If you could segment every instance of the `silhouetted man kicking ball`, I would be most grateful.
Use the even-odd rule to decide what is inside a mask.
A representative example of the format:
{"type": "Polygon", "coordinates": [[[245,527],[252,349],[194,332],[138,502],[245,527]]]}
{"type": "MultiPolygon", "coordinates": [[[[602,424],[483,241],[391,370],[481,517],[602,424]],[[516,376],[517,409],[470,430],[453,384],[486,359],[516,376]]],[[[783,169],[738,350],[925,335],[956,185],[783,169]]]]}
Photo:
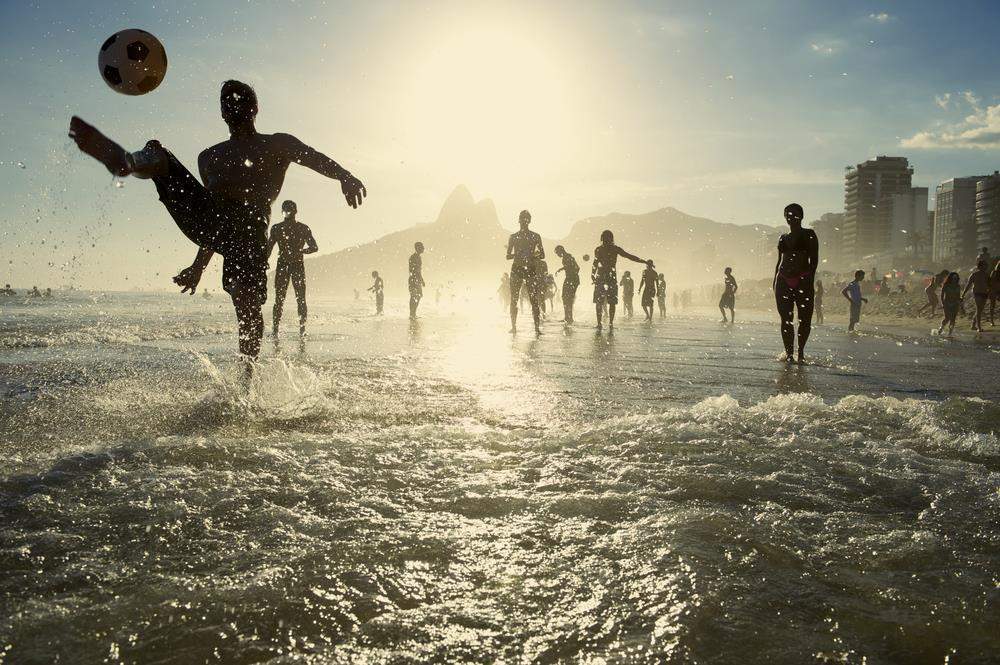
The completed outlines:
{"type": "Polygon", "coordinates": [[[608,305],[608,329],[612,331],[618,298],[618,284],[616,268],[618,255],[638,263],[646,263],[642,259],[625,251],[614,243],[613,233],[609,230],[604,230],[601,235],[602,244],[595,249],[592,271],[592,280],[594,284],[594,296],[593,300],[596,307],[597,325],[599,331],[602,327],[602,317],[604,304],[608,305]]]}
{"type": "Polygon", "coordinates": [[[409,301],[410,319],[414,321],[417,317],[417,310],[419,303],[422,298],[423,288],[425,285],[422,275],[422,260],[421,256],[424,251],[424,243],[417,241],[414,246],[414,253],[410,256],[408,267],[409,271],[408,284],[410,297],[409,301]]]}
{"type": "Polygon", "coordinates": [[[507,249],[507,260],[513,260],[510,276],[511,300],[510,310],[511,328],[510,332],[515,333],[518,310],[517,303],[523,285],[527,291],[531,306],[532,314],[536,333],[541,333],[538,280],[543,276],[537,274],[537,266],[539,261],[544,259],[544,252],[540,235],[528,229],[532,215],[526,210],[522,210],[519,216],[520,230],[510,236],[507,249]]]}
{"type": "Polygon", "coordinates": [[[279,249],[275,275],[275,301],[273,307],[273,336],[277,339],[284,301],[290,280],[295,294],[299,319],[300,336],[304,337],[307,314],[305,274],[303,256],[318,251],[318,247],[309,227],[296,219],[297,207],[294,201],[286,200],[281,204],[285,219],[271,227],[267,251],[269,258],[276,243],[279,249]]]}
{"type": "Polygon", "coordinates": [[[247,84],[231,80],[223,83],[220,98],[222,118],[229,127],[230,138],[201,152],[198,161],[201,183],[158,141],[149,141],[141,151],[130,153],[76,116],[72,117],[69,134],[81,150],[98,160],[114,175],[152,179],[163,204],[185,236],[200,247],[195,262],[175,277],[174,282],[193,294],[214,252],[223,255],[223,287],[231,297],[239,320],[239,352],[248,360],[257,359],[263,334],[262,306],[266,300],[267,230],[271,206],[279,194],[288,166],[295,162],[340,182],[347,204],[356,209],[367,195],[363,184],[342,166],[288,134],[261,134],[254,128],[258,107],[255,91],[247,84]]]}

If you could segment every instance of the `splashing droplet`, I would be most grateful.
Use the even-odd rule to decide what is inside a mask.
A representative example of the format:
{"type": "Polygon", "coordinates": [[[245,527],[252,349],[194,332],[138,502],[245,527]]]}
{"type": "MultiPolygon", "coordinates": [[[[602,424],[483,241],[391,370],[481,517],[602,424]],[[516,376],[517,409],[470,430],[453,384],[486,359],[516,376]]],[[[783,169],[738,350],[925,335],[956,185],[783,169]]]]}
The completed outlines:
{"type": "Polygon", "coordinates": [[[249,159],[246,159],[244,163],[245,166],[249,168],[249,167],[253,166],[253,162],[249,159]]]}
{"type": "Polygon", "coordinates": [[[20,161],[18,161],[19,162],[16,162],[17,167],[18,167],[22,169],[26,169],[26,166],[24,162],[20,161]]]}

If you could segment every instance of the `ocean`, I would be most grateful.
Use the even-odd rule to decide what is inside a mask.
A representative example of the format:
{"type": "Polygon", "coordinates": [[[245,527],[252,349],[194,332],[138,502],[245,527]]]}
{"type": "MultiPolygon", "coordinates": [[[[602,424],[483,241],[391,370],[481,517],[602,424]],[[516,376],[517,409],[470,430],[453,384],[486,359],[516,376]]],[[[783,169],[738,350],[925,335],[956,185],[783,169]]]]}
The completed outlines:
{"type": "Polygon", "coordinates": [[[589,303],[575,328],[546,322],[543,335],[511,334],[499,305],[428,299],[419,322],[406,321],[403,302],[388,301],[386,317],[376,318],[369,302],[311,300],[310,338],[298,345],[293,298],[288,300],[280,348],[268,342],[249,391],[238,381],[234,318],[227,298],[154,294],[59,292],[53,299],[0,301],[0,663],[370,663],[462,662],[543,663],[989,663],[1000,654],[1000,346],[992,338],[947,340],[916,331],[867,325],[850,337],[839,319],[814,329],[805,367],[784,365],[776,322],[762,314],[727,328],[711,312],[675,313],[651,325],[620,319],[613,336],[594,333],[589,303]]]}

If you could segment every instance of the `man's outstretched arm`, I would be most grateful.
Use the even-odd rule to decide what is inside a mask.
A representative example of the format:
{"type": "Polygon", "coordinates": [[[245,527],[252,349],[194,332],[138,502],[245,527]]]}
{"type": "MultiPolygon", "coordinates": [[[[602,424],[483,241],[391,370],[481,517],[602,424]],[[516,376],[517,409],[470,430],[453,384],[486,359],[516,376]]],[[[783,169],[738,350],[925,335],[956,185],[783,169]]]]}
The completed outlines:
{"type": "Polygon", "coordinates": [[[616,246],[617,252],[619,255],[623,257],[638,263],[645,263],[645,261],[636,256],[629,253],[620,247],[616,246]]]}
{"type": "Polygon", "coordinates": [[[367,192],[361,181],[332,159],[312,148],[290,134],[274,134],[275,138],[279,139],[288,159],[313,170],[329,178],[339,180],[342,185],[342,190],[348,204],[353,208],[357,208],[366,196],[367,192]]]}

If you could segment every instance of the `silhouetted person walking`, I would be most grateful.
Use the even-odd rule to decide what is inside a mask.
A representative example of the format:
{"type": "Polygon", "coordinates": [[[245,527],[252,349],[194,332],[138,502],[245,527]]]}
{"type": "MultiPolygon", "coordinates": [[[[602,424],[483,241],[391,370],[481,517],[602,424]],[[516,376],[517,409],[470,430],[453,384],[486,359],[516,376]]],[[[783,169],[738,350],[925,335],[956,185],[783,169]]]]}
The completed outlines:
{"type": "Polygon", "coordinates": [[[537,274],[538,261],[545,258],[540,234],[529,230],[531,215],[527,210],[522,210],[519,216],[520,229],[509,237],[506,258],[513,261],[510,275],[511,297],[510,315],[511,323],[511,333],[516,332],[516,326],[518,310],[517,305],[518,299],[522,292],[522,287],[526,289],[530,304],[536,333],[540,333],[539,281],[542,277],[537,274]]]}
{"type": "Polygon", "coordinates": [[[604,230],[601,235],[601,245],[595,249],[592,271],[592,280],[594,284],[594,301],[597,319],[597,330],[602,329],[602,320],[603,306],[608,305],[608,328],[612,330],[618,301],[617,258],[621,256],[638,263],[645,263],[642,259],[625,251],[614,243],[613,233],[609,230],[604,230]]]}
{"type": "Polygon", "coordinates": [[[371,275],[374,281],[373,285],[366,290],[373,292],[376,304],[376,315],[383,315],[384,295],[384,283],[378,272],[379,271],[373,271],[371,275]]]}
{"type": "Polygon", "coordinates": [[[204,186],[176,158],[156,141],[149,141],[143,149],[131,154],[76,116],[72,118],[69,133],[81,150],[101,162],[113,175],[152,178],[162,202],[183,233],[200,248],[194,262],[173,279],[183,290],[193,294],[214,252],[223,255],[223,286],[232,298],[239,325],[239,348],[245,358],[256,359],[263,334],[262,304],[266,301],[267,229],[271,206],[281,189],[288,166],[296,162],[330,178],[339,180],[347,203],[356,209],[367,195],[363,184],[339,164],[288,134],[261,134],[254,128],[258,107],[255,91],[247,84],[230,80],[223,84],[220,97],[221,114],[229,129],[230,138],[200,153],[198,164],[204,186]]]}
{"type": "Polygon", "coordinates": [[[815,309],[814,309],[816,321],[819,324],[824,323],[823,300],[825,289],[822,280],[816,280],[815,285],[815,291],[814,295],[815,309]]]}
{"type": "Polygon", "coordinates": [[[418,241],[414,245],[414,252],[409,258],[408,267],[409,275],[408,279],[410,319],[417,319],[417,309],[423,293],[423,287],[426,285],[422,275],[422,258],[421,256],[424,251],[424,247],[423,243],[418,241]]]}
{"type": "Polygon", "coordinates": [[[814,304],[814,280],[818,262],[818,238],[813,230],[802,228],[803,210],[799,204],[791,203],[784,210],[784,215],[790,230],[781,236],[778,243],[778,257],[773,284],[777,308],[781,321],[781,334],[786,354],[786,361],[794,361],[795,327],[792,319],[796,310],[798,317],[798,362],[804,361],[804,349],[810,333],[814,304]]]}
{"type": "Polygon", "coordinates": [[[724,290],[719,302],[719,308],[722,315],[722,324],[727,322],[725,310],[727,307],[730,311],[730,322],[734,324],[735,320],[734,306],[735,308],[735,295],[738,288],[737,282],[733,276],[731,267],[726,267],[724,271],[724,290]]]}
{"type": "Polygon", "coordinates": [[[625,271],[621,279],[620,284],[622,291],[623,302],[626,315],[629,319],[633,317],[634,281],[629,271],[625,271]]]}
{"type": "Polygon", "coordinates": [[[562,286],[562,300],[564,308],[564,322],[571,325],[574,321],[574,308],[576,293],[580,282],[579,273],[580,269],[578,264],[574,257],[566,251],[562,245],[557,245],[554,250],[556,255],[561,259],[562,265],[556,272],[557,275],[561,270],[565,272],[564,280],[562,286]]]}
{"type": "Polygon", "coordinates": [[[654,298],[658,297],[663,301],[663,296],[658,292],[659,278],[655,270],[654,262],[651,260],[647,260],[646,267],[641,276],[640,283],[640,290],[641,306],[645,314],[645,321],[649,322],[653,322],[654,306],[654,298]]]}
{"type": "Polygon", "coordinates": [[[939,285],[947,275],[946,270],[943,275],[940,273],[932,277],[929,283],[924,290],[927,301],[917,312],[917,316],[921,316],[927,308],[930,308],[929,318],[934,318],[939,303],[939,297],[937,291],[939,285]]]}
{"type": "Polygon", "coordinates": [[[975,269],[971,274],[967,282],[962,294],[963,299],[971,289],[973,292],[975,311],[973,316],[972,329],[980,333],[982,332],[982,315],[989,297],[989,280],[986,261],[980,258],[975,269]]]}
{"type": "Polygon", "coordinates": [[[665,318],[666,312],[666,282],[664,273],[659,273],[658,277],[656,293],[657,300],[660,318],[665,318]]]}
{"type": "Polygon", "coordinates": [[[304,336],[307,313],[305,273],[303,256],[318,251],[318,247],[309,227],[296,219],[297,207],[294,201],[287,200],[282,203],[283,221],[272,226],[266,255],[270,257],[276,244],[279,250],[275,274],[275,301],[273,307],[273,336],[277,339],[284,301],[290,280],[294,289],[299,319],[300,336],[304,336]]]}
{"type": "Polygon", "coordinates": [[[948,337],[953,334],[957,316],[960,309],[962,299],[960,279],[959,273],[952,272],[947,275],[941,290],[941,298],[944,315],[938,330],[939,335],[943,333],[945,325],[949,325],[948,337]]]}

